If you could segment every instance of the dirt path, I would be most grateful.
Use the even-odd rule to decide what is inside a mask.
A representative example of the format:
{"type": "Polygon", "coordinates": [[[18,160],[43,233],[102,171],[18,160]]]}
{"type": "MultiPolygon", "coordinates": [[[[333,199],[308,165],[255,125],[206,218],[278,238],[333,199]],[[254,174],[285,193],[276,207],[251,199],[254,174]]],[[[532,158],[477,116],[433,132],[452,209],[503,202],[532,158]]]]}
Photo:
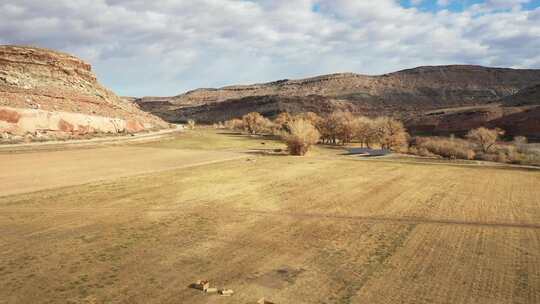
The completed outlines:
{"type": "MultiPolygon", "coordinates": [[[[469,226],[483,227],[502,228],[540,229],[540,224],[528,223],[524,223],[477,221],[470,221],[451,219],[421,218],[407,217],[362,216],[350,215],[310,213],[286,212],[280,212],[261,210],[237,209],[227,210],[236,214],[253,215],[260,215],[282,217],[288,217],[296,219],[317,219],[340,220],[347,220],[371,223],[387,223],[410,224],[423,224],[446,225],[469,226]]],[[[102,208],[78,208],[16,208],[10,207],[4,208],[0,207],[1,213],[39,213],[43,212],[60,214],[71,213],[90,213],[110,211],[120,212],[118,211],[133,212],[132,208],[114,208],[110,207],[102,208]]],[[[149,212],[156,213],[162,212],[167,213],[183,212],[182,208],[138,208],[137,212],[145,213],[149,212]]]]}
{"type": "Polygon", "coordinates": [[[34,151],[53,150],[81,148],[119,144],[130,143],[146,142],[160,140],[175,133],[180,132],[183,130],[178,124],[176,128],[161,130],[153,132],[121,136],[112,136],[96,138],[64,141],[58,141],[36,142],[18,144],[0,145],[0,153],[10,153],[34,151]]]}

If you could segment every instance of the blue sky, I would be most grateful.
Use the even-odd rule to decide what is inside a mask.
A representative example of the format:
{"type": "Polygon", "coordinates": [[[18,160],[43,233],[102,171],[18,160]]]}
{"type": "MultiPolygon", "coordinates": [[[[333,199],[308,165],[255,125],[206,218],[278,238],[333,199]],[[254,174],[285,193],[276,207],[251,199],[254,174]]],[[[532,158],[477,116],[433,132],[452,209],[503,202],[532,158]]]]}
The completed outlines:
{"type": "Polygon", "coordinates": [[[485,1],[480,0],[465,0],[449,1],[449,5],[442,5],[437,3],[440,1],[434,0],[425,0],[420,2],[420,4],[414,4],[414,0],[400,0],[401,4],[405,7],[416,7],[422,10],[427,11],[436,11],[440,10],[445,9],[458,12],[462,11],[475,4],[479,4],[485,1]]]}
{"type": "Polygon", "coordinates": [[[353,72],[365,74],[380,74],[423,65],[464,64],[519,68],[540,68],[540,0],[196,0],[48,0],[2,0],[0,4],[0,44],[19,44],[46,47],[71,53],[91,63],[101,82],[119,94],[132,96],[173,95],[197,88],[263,82],[287,78],[299,78],[338,72],[353,72]]]}
{"type": "MultiPolygon", "coordinates": [[[[446,9],[455,12],[462,12],[467,9],[474,5],[478,4],[482,4],[486,2],[485,0],[450,0],[446,1],[436,0],[418,0],[415,4],[415,0],[400,0],[400,4],[404,7],[408,8],[415,7],[421,10],[434,12],[446,9]]],[[[528,10],[540,7],[540,0],[533,0],[535,1],[522,2],[521,4],[523,9],[528,9],[528,10]]],[[[516,1],[505,1],[508,2],[518,2],[516,1]]],[[[504,1],[497,1],[500,2],[506,2],[504,1]]]]}

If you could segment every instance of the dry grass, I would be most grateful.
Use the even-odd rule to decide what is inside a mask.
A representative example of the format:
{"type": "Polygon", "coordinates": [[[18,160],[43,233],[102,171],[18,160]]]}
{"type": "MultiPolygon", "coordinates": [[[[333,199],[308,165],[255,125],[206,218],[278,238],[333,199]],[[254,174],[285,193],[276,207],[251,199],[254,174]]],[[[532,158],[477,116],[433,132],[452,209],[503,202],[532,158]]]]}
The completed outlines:
{"type": "MultiPolygon", "coordinates": [[[[238,160],[189,168],[177,169],[151,174],[0,198],[0,303],[252,303],[262,297],[278,303],[540,303],[540,172],[534,171],[363,161],[315,154],[309,157],[257,157],[255,161],[238,160]],[[237,294],[229,298],[207,296],[186,287],[199,278],[207,278],[218,285],[232,288],[237,294]]],[[[260,138],[230,137],[209,132],[204,139],[223,136],[216,145],[228,150],[230,146],[249,147],[259,145],[260,138]]],[[[179,140],[162,144],[164,149],[183,149],[184,143],[179,140]]],[[[196,138],[188,139],[193,147],[196,138]]]]}

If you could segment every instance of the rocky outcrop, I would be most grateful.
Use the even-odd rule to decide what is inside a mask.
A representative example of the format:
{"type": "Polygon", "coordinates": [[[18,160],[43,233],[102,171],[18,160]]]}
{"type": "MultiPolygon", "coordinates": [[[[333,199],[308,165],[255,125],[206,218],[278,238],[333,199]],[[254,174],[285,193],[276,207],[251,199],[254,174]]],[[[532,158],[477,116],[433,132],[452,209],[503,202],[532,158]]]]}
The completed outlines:
{"type": "Polygon", "coordinates": [[[527,87],[521,90],[515,94],[502,98],[501,102],[507,106],[513,106],[536,105],[540,105],[540,84],[538,84],[533,86],[527,87]]]}
{"type": "Polygon", "coordinates": [[[29,133],[43,136],[47,134],[53,134],[61,132],[79,135],[85,135],[95,133],[135,133],[154,127],[149,123],[144,123],[137,121],[93,115],[59,111],[47,111],[43,110],[0,107],[0,129],[10,134],[22,136],[29,133]]]}
{"type": "Polygon", "coordinates": [[[71,135],[101,133],[139,132],[145,130],[168,128],[169,124],[149,113],[144,112],[134,103],[122,99],[100,84],[93,73],[89,64],[73,56],[51,50],[30,47],[12,46],[0,46],[0,114],[0,133],[15,135],[38,136],[37,133],[48,133],[54,137],[54,134],[67,133],[71,135]],[[15,116],[19,117],[19,121],[15,122],[15,116]],[[115,123],[119,127],[112,127],[115,123]]]}
{"type": "Polygon", "coordinates": [[[349,73],[333,74],[298,80],[283,80],[262,84],[238,86],[230,86],[217,89],[198,89],[171,98],[171,103],[184,106],[205,104],[211,102],[219,102],[251,96],[263,96],[267,95],[284,96],[300,96],[317,95],[354,102],[358,102],[370,104],[386,104],[410,106],[416,105],[431,108],[483,103],[499,99],[512,94],[528,86],[540,83],[540,70],[522,70],[463,65],[435,66],[422,67],[376,76],[371,76],[349,73]]]}

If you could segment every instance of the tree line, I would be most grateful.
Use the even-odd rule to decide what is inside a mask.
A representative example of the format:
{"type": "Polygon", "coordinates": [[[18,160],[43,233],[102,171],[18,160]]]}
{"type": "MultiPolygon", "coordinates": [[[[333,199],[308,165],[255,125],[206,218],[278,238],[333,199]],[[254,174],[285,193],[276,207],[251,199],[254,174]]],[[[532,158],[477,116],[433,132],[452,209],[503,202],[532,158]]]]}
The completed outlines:
{"type": "Polygon", "coordinates": [[[362,116],[354,116],[351,112],[337,111],[324,117],[312,112],[292,115],[286,112],[281,113],[272,121],[256,112],[252,112],[245,115],[240,119],[233,119],[225,122],[224,127],[231,129],[244,131],[250,134],[258,134],[269,133],[280,136],[286,143],[291,154],[298,155],[304,155],[315,143],[336,144],[344,145],[355,141],[366,147],[378,146],[385,149],[401,150],[407,147],[409,136],[403,124],[394,118],[386,117],[370,118],[362,116]]]}
{"type": "Polygon", "coordinates": [[[410,137],[402,122],[394,118],[384,116],[373,118],[362,116],[356,116],[346,111],[337,111],[324,116],[311,112],[293,115],[286,112],[281,113],[271,120],[256,112],[249,113],[238,119],[233,119],[219,124],[219,126],[252,134],[273,134],[282,138],[287,145],[288,151],[294,155],[305,155],[313,145],[318,143],[340,145],[344,145],[354,142],[369,148],[376,147],[426,157],[440,157],[454,159],[477,160],[484,160],[508,163],[529,164],[540,164],[540,149],[527,144],[527,139],[522,136],[516,136],[512,142],[503,142],[500,137],[505,134],[503,130],[480,127],[469,131],[464,138],[428,136],[420,136],[410,137]]]}

